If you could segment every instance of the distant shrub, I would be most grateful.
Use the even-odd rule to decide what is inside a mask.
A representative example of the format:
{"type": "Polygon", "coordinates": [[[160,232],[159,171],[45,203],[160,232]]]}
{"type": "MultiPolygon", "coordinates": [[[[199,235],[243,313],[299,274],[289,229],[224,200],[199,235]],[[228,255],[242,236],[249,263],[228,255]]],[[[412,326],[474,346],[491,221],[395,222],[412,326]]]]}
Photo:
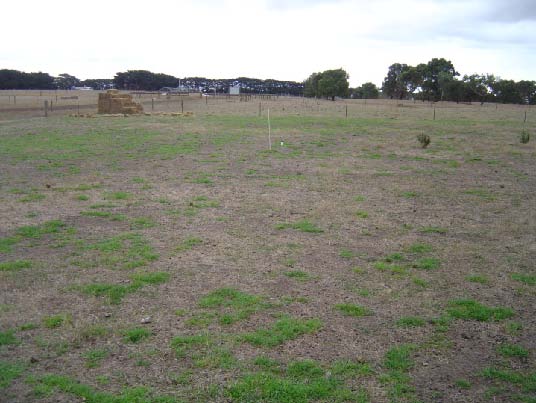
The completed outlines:
{"type": "Polygon", "coordinates": [[[422,148],[426,148],[429,145],[431,141],[430,136],[423,133],[417,136],[417,139],[421,145],[422,148]]]}
{"type": "Polygon", "coordinates": [[[525,130],[524,129],[520,137],[520,142],[523,144],[527,144],[530,140],[530,134],[525,130]]]}

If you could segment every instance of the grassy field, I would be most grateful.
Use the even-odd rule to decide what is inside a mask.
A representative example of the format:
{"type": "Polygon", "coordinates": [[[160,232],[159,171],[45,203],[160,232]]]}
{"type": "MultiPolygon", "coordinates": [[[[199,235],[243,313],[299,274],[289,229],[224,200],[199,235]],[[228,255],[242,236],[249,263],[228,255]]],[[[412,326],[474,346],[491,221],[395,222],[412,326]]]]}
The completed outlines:
{"type": "Polygon", "coordinates": [[[0,402],[168,403],[173,402],[301,403],[326,402],[536,402],[536,319],[536,237],[536,112],[516,106],[438,104],[434,121],[432,105],[408,102],[319,101],[298,99],[210,100],[189,98],[186,107],[193,117],[143,116],[124,118],[74,118],[57,114],[50,117],[19,119],[25,114],[0,115],[0,402]],[[270,107],[273,150],[268,149],[266,109],[270,107]],[[428,133],[432,143],[424,150],[416,137],[428,133]],[[526,145],[518,140],[524,128],[533,135],[526,145]]]}

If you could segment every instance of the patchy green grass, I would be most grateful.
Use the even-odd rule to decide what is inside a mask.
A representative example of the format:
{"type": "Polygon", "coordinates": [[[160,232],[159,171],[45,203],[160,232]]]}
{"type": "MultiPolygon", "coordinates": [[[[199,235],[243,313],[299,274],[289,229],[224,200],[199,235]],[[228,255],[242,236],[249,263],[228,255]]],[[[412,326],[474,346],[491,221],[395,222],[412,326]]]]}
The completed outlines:
{"type": "Polygon", "coordinates": [[[113,394],[105,392],[100,392],[87,385],[82,384],[75,380],[69,377],[57,375],[45,375],[37,378],[35,391],[38,396],[49,396],[56,392],[60,392],[75,396],[80,400],[89,403],[159,403],[180,403],[183,401],[175,397],[156,395],[147,388],[143,387],[126,387],[118,394],[113,394]]]}
{"type": "Polygon", "coordinates": [[[405,198],[411,199],[412,198],[418,197],[420,195],[416,192],[412,191],[405,191],[407,192],[402,192],[400,195],[405,198]]]}
{"type": "Polygon", "coordinates": [[[357,317],[368,316],[372,315],[372,311],[368,308],[353,304],[336,304],[334,308],[347,316],[357,317]]]}
{"type": "Polygon", "coordinates": [[[128,193],[123,191],[118,191],[116,192],[110,192],[105,194],[105,199],[112,200],[124,200],[128,199],[132,197],[131,194],[128,193]]]}
{"type": "Polygon", "coordinates": [[[271,305],[265,301],[262,297],[250,294],[231,288],[222,288],[214,291],[201,298],[198,304],[200,307],[208,309],[220,309],[219,318],[220,324],[227,325],[234,323],[238,321],[247,319],[255,313],[261,310],[269,308],[271,305]]]}
{"type": "Polygon", "coordinates": [[[529,353],[529,351],[523,347],[519,345],[507,343],[504,343],[497,347],[496,351],[500,354],[505,357],[509,357],[524,358],[528,357],[529,353]]]}
{"type": "Polygon", "coordinates": [[[505,329],[508,334],[514,335],[518,335],[522,332],[523,328],[523,326],[521,323],[517,322],[510,322],[505,324],[505,329]]]}
{"type": "Polygon", "coordinates": [[[426,227],[422,227],[420,230],[420,232],[428,234],[434,234],[432,233],[439,234],[446,234],[448,231],[449,230],[443,227],[432,226],[428,226],[426,227]]]}
{"type": "Polygon", "coordinates": [[[151,273],[138,273],[131,276],[132,281],[128,284],[96,283],[72,287],[76,290],[78,290],[83,293],[97,297],[106,297],[109,303],[114,304],[119,304],[126,295],[133,293],[137,291],[146,285],[152,284],[155,285],[167,282],[169,278],[169,273],[163,272],[153,272],[151,273]]]}
{"type": "Polygon", "coordinates": [[[28,194],[22,198],[17,201],[21,202],[26,203],[42,201],[47,197],[43,194],[37,193],[31,193],[29,194],[28,194]]]}
{"type": "Polygon", "coordinates": [[[148,217],[140,217],[133,219],[131,222],[131,228],[132,230],[136,230],[152,228],[156,226],[156,222],[152,219],[148,217]]]}
{"type": "Polygon", "coordinates": [[[426,258],[421,258],[417,260],[417,261],[413,263],[413,267],[422,270],[434,270],[440,267],[440,260],[436,258],[430,257],[424,257],[426,258]]]}
{"type": "Polygon", "coordinates": [[[420,278],[415,277],[413,278],[412,279],[412,283],[421,288],[424,288],[428,287],[429,283],[424,280],[420,278]]]}
{"type": "Polygon", "coordinates": [[[408,317],[403,317],[399,319],[396,323],[397,326],[407,328],[417,327],[421,327],[425,325],[426,324],[426,320],[422,319],[423,318],[412,316],[406,316],[408,317]]]}
{"type": "Polygon", "coordinates": [[[0,262],[0,272],[3,271],[16,271],[22,269],[31,268],[32,266],[32,262],[28,260],[18,260],[14,261],[0,262]]]}
{"type": "Polygon", "coordinates": [[[394,274],[403,274],[407,272],[406,268],[400,265],[396,264],[391,264],[384,261],[374,262],[374,268],[380,271],[385,271],[390,272],[394,274]]]}
{"type": "Polygon", "coordinates": [[[489,367],[482,370],[482,376],[487,379],[501,386],[505,385],[509,387],[508,389],[499,388],[497,391],[499,395],[504,393],[517,395],[519,397],[516,400],[524,402],[532,402],[532,398],[536,392],[536,372],[527,373],[505,369],[501,369],[489,367]],[[528,395],[520,395],[516,392],[510,393],[509,389],[513,387],[521,389],[521,392],[528,395]]]}
{"type": "Polygon", "coordinates": [[[94,349],[86,352],[82,355],[85,360],[86,360],[85,365],[88,368],[95,368],[99,366],[100,366],[101,361],[108,357],[109,353],[108,350],[104,349],[94,349]]]}
{"type": "Polygon", "coordinates": [[[149,243],[141,234],[135,233],[123,233],[112,237],[104,239],[95,243],[91,243],[83,247],[84,254],[73,262],[80,267],[106,267],[112,269],[131,269],[144,266],[153,261],[157,260],[159,256],[153,249],[149,243]]]}
{"type": "Polygon", "coordinates": [[[533,286],[536,285],[536,275],[528,275],[516,273],[515,273],[511,275],[512,279],[523,283],[527,285],[533,286]]]}
{"type": "Polygon", "coordinates": [[[204,242],[201,238],[197,237],[186,237],[176,249],[178,252],[182,252],[187,251],[192,249],[196,246],[200,245],[204,242]]]}
{"type": "Polygon", "coordinates": [[[306,281],[310,279],[311,277],[309,273],[303,271],[297,270],[292,270],[294,271],[289,271],[282,273],[286,276],[300,281],[306,281]]]}
{"type": "Polygon", "coordinates": [[[83,216],[94,217],[111,219],[109,220],[113,221],[124,221],[128,218],[126,216],[122,214],[118,214],[107,211],[83,211],[79,213],[83,216]]]}
{"type": "Polygon", "coordinates": [[[340,249],[339,255],[341,258],[348,259],[352,259],[355,255],[355,254],[352,250],[346,249],[342,249],[341,251],[340,249]]]}
{"type": "Polygon", "coordinates": [[[415,401],[415,389],[411,384],[411,379],[407,372],[415,366],[412,355],[416,348],[414,344],[404,344],[392,348],[387,351],[383,362],[383,366],[387,372],[380,377],[380,381],[388,386],[388,395],[391,402],[411,402],[415,401]]]}
{"type": "Polygon", "coordinates": [[[307,220],[302,220],[294,223],[281,223],[276,225],[276,229],[282,230],[285,229],[293,229],[304,232],[309,233],[321,233],[325,231],[314,224],[307,220]]]}
{"type": "Polygon", "coordinates": [[[28,331],[33,330],[39,328],[39,325],[35,323],[29,322],[19,326],[18,330],[23,331],[28,331]]]}
{"type": "Polygon", "coordinates": [[[59,232],[68,229],[65,223],[59,220],[51,220],[38,225],[30,226],[25,226],[17,228],[14,235],[9,237],[0,238],[0,252],[7,253],[11,251],[13,246],[26,239],[35,240],[40,239],[49,234],[58,234],[59,232]]]}
{"type": "Polygon", "coordinates": [[[481,284],[488,284],[489,282],[488,276],[475,274],[474,275],[470,275],[466,276],[466,279],[467,281],[481,284]]]}
{"type": "Polygon", "coordinates": [[[355,212],[356,217],[361,218],[363,219],[368,218],[369,215],[368,212],[367,212],[363,210],[359,210],[355,212]]]}
{"type": "Polygon", "coordinates": [[[47,316],[42,319],[43,325],[43,326],[47,328],[52,329],[58,328],[65,324],[70,322],[71,320],[69,315],[65,314],[57,314],[55,315],[47,316]]]}
{"type": "Polygon", "coordinates": [[[198,197],[194,197],[189,203],[189,206],[195,208],[199,209],[208,208],[216,208],[220,206],[220,205],[219,201],[215,200],[210,200],[208,197],[204,196],[196,196],[198,197]]]}
{"type": "Polygon", "coordinates": [[[273,372],[274,365],[262,365],[266,371],[247,374],[229,386],[226,393],[233,402],[242,403],[262,402],[267,403],[298,403],[321,402],[340,403],[344,402],[365,403],[369,402],[368,394],[363,390],[352,391],[344,383],[346,371],[341,371],[337,373],[323,369],[320,364],[313,360],[291,361],[285,370],[273,372]]]}
{"type": "Polygon", "coordinates": [[[407,252],[415,254],[422,254],[432,252],[433,248],[430,244],[422,243],[414,243],[412,244],[406,248],[407,252]]]}
{"type": "Polygon", "coordinates": [[[484,189],[470,189],[463,191],[463,194],[475,196],[479,198],[487,201],[491,201],[495,200],[495,196],[491,194],[488,190],[484,189]]]}
{"type": "Polygon", "coordinates": [[[0,346],[18,344],[18,340],[15,336],[15,331],[13,330],[7,330],[5,331],[1,331],[0,334],[0,346]]]}
{"type": "Polygon", "coordinates": [[[258,347],[274,347],[284,343],[287,341],[296,339],[302,335],[316,332],[322,328],[322,322],[318,319],[303,320],[286,316],[274,322],[276,323],[271,328],[265,329],[260,329],[254,332],[247,334],[245,334],[240,338],[244,341],[258,347]]]}
{"type": "Polygon", "coordinates": [[[207,333],[200,335],[196,335],[176,336],[172,338],[171,342],[171,346],[175,351],[176,355],[180,358],[185,356],[186,352],[190,350],[201,346],[208,349],[212,344],[212,340],[207,333]]]}
{"type": "Polygon", "coordinates": [[[486,306],[476,301],[466,299],[464,300],[454,300],[449,302],[449,307],[447,310],[448,314],[457,319],[474,320],[486,322],[491,321],[498,321],[510,318],[515,314],[511,308],[491,307],[486,306]]]}
{"type": "Polygon", "coordinates": [[[0,389],[6,388],[10,385],[12,381],[19,377],[24,371],[25,369],[24,365],[16,363],[12,363],[5,361],[0,361],[0,389]]]}
{"type": "Polygon", "coordinates": [[[134,328],[128,329],[123,332],[123,337],[125,342],[132,343],[137,343],[142,341],[152,336],[152,332],[145,328],[141,328],[138,327],[134,328]]]}
{"type": "Polygon", "coordinates": [[[455,381],[455,385],[460,388],[463,389],[467,389],[471,388],[472,385],[470,381],[463,379],[459,379],[455,381]]]}

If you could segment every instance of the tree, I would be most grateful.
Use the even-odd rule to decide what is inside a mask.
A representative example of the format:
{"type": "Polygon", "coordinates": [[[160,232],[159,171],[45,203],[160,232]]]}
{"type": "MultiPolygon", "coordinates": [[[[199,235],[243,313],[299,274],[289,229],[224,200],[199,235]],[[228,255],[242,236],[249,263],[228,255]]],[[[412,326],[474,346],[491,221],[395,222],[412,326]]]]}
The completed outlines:
{"type": "Polygon", "coordinates": [[[517,88],[524,102],[528,103],[528,104],[532,105],[536,104],[536,81],[531,81],[523,80],[516,83],[517,88]]]}
{"type": "Polygon", "coordinates": [[[104,90],[108,89],[113,88],[114,84],[112,79],[88,79],[81,81],[81,85],[90,87],[96,90],[104,90]]]}
{"type": "Polygon", "coordinates": [[[71,89],[71,88],[76,86],[80,86],[80,80],[74,76],[70,75],[66,73],[63,73],[54,79],[55,86],[59,89],[71,89]]]}
{"type": "Polygon", "coordinates": [[[163,87],[177,87],[180,81],[175,77],[161,73],[156,74],[146,70],[128,70],[130,71],[116,73],[114,80],[115,87],[119,89],[138,90],[143,90],[148,91],[157,90],[163,87]]]}
{"type": "Polygon", "coordinates": [[[444,82],[447,76],[453,77],[459,75],[451,62],[443,58],[434,58],[428,62],[425,69],[423,69],[423,78],[422,87],[424,95],[430,100],[437,101],[443,99],[443,93],[439,83],[440,73],[444,82]]]}
{"type": "Polygon", "coordinates": [[[403,70],[400,76],[401,86],[404,86],[408,94],[414,94],[418,89],[422,88],[424,77],[424,73],[427,67],[425,64],[420,64],[415,67],[411,66],[407,66],[407,68],[403,70]]]}
{"type": "Polygon", "coordinates": [[[313,73],[308,79],[304,81],[304,96],[309,97],[323,97],[330,98],[334,101],[336,96],[343,97],[347,97],[349,86],[348,79],[349,77],[346,71],[341,68],[339,69],[329,70],[319,73],[313,73]]]}
{"type": "Polygon", "coordinates": [[[309,77],[309,78],[304,81],[304,96],[307,97],[318,97],[318,82],[320,79],[322,75],[322,73],[312,73],[309,77]]]}
{"type": "Polygon", "coordinates": [[[408,69],[408,65],[399,63],[395,63],[390,66],[387,74],[382,85],[382,92],[392,99],[402,99],[406,96],[408,91],[406,84],[404,80],[404,75],[408,69]]]}
{"type": "Polygon", "coordinates": [[[34,73],[27,73],[15,70],[2,69],[4,70],[0,70],[0,89],[55,89],[54,78],[48,74],[40,72],[34,73]]]}
{"type": "Polygon", "coordinates": [[[494,94],[498,102],[507,103],[515,103],[519,104],[524,103],[523,98],[518,89],[516,81],[510,80],[501,80],[499,79],[492,84],[493,94],[494,94]]]}
{"type": "Polygon", "coordinates": [[[347,72],[341,68],[334,70],[327,70],[323,72],[318,82],[318,95],[322,97],[331,98],[332,101],[334,101],[336,96],[343,97],[347,97],[348,95],[349,81],[348,83],[349,76],[347,72]]]}
{"type": "Polygon", "coordinates": [[[377,99],[379,96],[379,90],[376,85],[370,82],[367,82],[353,90],[351,92],[354,98],[359,99],[377,99]]]}
{"type": "Polygon", "coordinates": [[[482,104],[491,97],[491,85],[496,81],[494,75],[482,75],[474,74],[469,76],[464,74],[463,81],[465,83],[468,94],[467,95],[468,101],[478,100],[482,104]]]}

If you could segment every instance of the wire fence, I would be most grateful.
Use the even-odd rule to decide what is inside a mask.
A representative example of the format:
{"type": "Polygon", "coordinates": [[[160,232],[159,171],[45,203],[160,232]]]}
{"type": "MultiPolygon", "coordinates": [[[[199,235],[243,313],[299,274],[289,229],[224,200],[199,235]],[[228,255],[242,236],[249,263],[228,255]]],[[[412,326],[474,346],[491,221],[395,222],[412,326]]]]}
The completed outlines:
{"type": "MultiPolygon", "coordinates": [[[[377,117],[395,119],[449,120],[454,119],[499,120],[520,121],[524,123],[536,120],[534,106],[486,103],[424,102],[420,101],[381,99],[339,99],[335,101],[299,97],[264,94],[243,94],[237,95],[219,94],[183,93],[164,94],[156,92],[125,92],[132,95],[134,100],[142,105],[146,114],[171,113],[182,113],[187,112],[200,115],[217,115],[264,116],[269,108],[273,116],[327,116],[351,118],[377,117]]],[[[50,117],[70,115],[93,115],[97,113],[98,91],[69,90],[35,91],[5,91],[0,91],[0,121],[42,117],[50,117]]]]}

